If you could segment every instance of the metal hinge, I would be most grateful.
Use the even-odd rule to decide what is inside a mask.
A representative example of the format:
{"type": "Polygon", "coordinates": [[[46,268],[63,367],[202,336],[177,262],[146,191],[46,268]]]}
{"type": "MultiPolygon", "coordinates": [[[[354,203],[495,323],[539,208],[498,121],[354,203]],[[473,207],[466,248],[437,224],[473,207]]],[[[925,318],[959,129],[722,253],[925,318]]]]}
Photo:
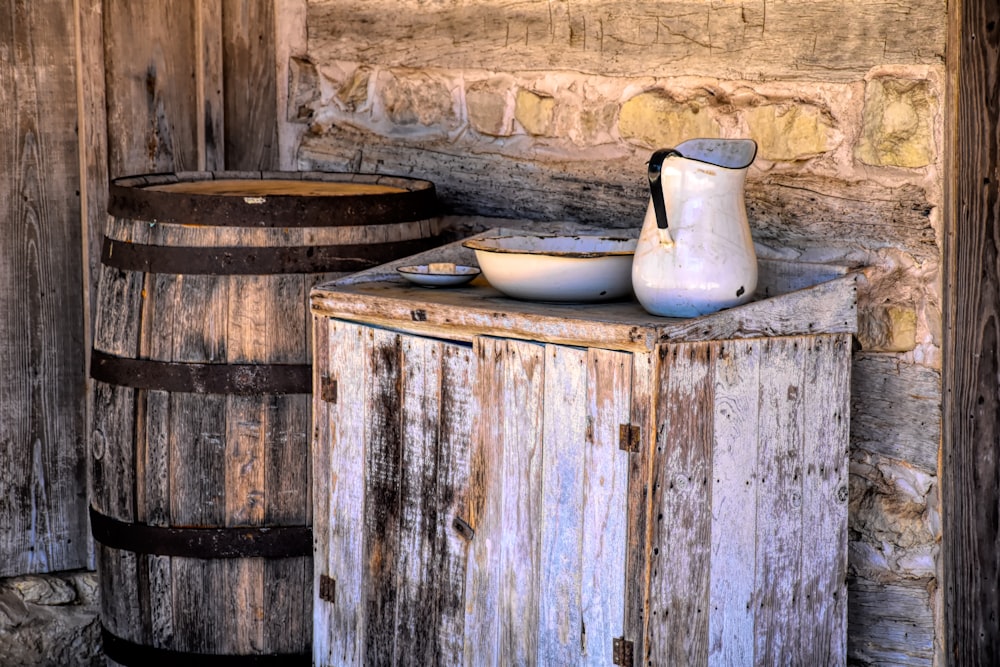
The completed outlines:
{"type": "Polygon", "coordinates": [[[319,582],[319,599],[335,604],[335,595],[336,583],[334,579],[326,575],[320,575],[319,582]]]}
{"type": "Polygon", "coordinates": [[[337,404],[338,385],[337,380],[328,376],[322,376],[320,382],[320,396],[323,401],[334,404],[337,404]]]}
{"type": "Polygon", "coordinates": [[[613,664],[625,667],[633,667],[633,657],[634,645],[632,641],[628,641],[623,637],[618,637],[613,639],[613,664]]]}
{"type": "Polygon", "coordinates": [[[626,424],[620,424],[619,431],[619,445],[620,449],[627,452],[636,453],[640,452],[640,428],[638,425],[626,424]]]}

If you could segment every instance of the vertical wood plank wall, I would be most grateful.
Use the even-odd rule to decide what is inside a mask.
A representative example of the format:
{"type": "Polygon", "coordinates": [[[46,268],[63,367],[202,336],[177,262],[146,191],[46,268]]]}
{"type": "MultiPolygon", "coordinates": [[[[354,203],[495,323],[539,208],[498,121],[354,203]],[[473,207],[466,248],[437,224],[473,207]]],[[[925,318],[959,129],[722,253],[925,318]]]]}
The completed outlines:
{"type": "Polygon", "coordinates": [[[264,170],[277,168],[275,52],[275,18],[272,3],[249,0],[166,0],[155,2],[131,2],[127,0],[104,0],[104,56],[108,119],[108,158],[111,177],[140,173],[189,170],[264,170]]]}
{"type": "Polygon", "coordinates": [[[946,340],[945,345],[942,483],[943,499],[943,576],[945,583],[945,661],[957,665],[994,665],[1000,660],[1000,595],[996,592],[1000,573],[1000,339],[1000,157],[1000,8],[994,0],[962,0],[952,3],[952,48],[949,54],[957,68],[950,98],[955,101],[950,154],[952,165],[949,175],[951,231],[946,240],[946,340]]]}
{"type": "Polygon", "coordinates": [[[60,0],[41,0],[33,2],[4,2],[0,9],[0,190],[0,472],[0,576],[76,568],[87,564],[84,447],[84,333],[80,209],[76,123],[77,119],[73,4],[60,0]]]}
{"type": "Polygon", "coordinates": [[[109,177],[141,172],[210,169],[266,170],[278,167],[274,3],[249,0],[166,0],[146,3],[125,0],[11,1],[0,6],[0,149],[4,166],[0,179],[0,398],[0,576],[79,568],[89,564],[89,539],[86,516],[86,376],[109,177]]]}

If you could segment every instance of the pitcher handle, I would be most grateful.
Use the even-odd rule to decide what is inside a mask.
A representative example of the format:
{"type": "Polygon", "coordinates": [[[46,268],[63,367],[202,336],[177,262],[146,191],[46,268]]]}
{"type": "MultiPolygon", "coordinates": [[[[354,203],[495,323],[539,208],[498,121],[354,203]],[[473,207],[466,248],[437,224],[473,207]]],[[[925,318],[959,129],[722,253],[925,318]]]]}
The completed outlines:
{"type": "Polygon", "coordinates": [[[684,157],[680,152],[673,148],[656,150],[648,162],[648,177],[652,201],[658,229],[668,229],[668,222],[665,207],[661,177],[661,170],[663,162],[670,157],[684,157]]]}

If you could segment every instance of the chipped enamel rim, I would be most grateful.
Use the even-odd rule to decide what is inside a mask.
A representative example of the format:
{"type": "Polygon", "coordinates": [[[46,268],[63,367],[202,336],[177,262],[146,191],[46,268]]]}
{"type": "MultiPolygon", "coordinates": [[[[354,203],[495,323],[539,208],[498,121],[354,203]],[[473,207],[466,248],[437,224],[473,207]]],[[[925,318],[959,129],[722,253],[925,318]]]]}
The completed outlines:
{"type": "Polygon", "coordinates": [[[543,236],[521,235],[519,236],[503,236],[472,239],[463,242],[463,246],[478,251],[495,253],[537,255],[577,258],[588,258],[618,255],[633,255],[638,239],[621,237],[576,235],[572,236],[543,236]]]}

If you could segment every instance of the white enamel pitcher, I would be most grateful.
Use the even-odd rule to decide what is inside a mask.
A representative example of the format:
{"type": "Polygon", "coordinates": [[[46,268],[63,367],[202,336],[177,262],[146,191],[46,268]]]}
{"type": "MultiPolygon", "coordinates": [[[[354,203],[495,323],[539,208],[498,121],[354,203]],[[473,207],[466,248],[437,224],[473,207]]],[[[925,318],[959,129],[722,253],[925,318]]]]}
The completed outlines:
{"type": "Polygon", "coordinates": [[[632,270],[633,289],[641,305],[654,316],[693,317],[744,303],[751,299],[757,284],[757,261],[747,219],[744,195],[745,173],[756,156],[757,144],[751,139],[691,139],[674,148],[655,151],[649,163],[650,199],[635,253],[632,270]]]}

